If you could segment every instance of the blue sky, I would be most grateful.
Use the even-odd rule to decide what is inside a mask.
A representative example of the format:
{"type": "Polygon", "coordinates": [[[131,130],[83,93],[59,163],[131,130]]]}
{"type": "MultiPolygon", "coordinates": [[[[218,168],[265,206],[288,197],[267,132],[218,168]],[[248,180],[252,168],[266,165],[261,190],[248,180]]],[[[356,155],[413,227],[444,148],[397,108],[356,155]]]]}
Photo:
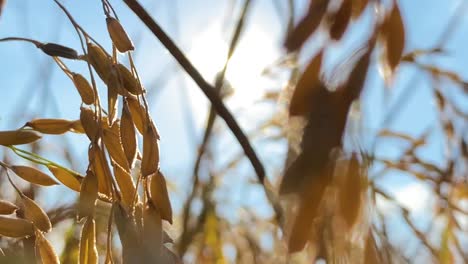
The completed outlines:
{"type": "MultiPolygon", "coordinates": [[[[178,187],[173,195],[175,208],[180,207],[187,189],[184,183],[190,179],[197,143],[201,139],[207,103],[192,81],[182,72],[161,45],[126,8],[121,1],[111,1],[118,13],[120,19],[137,46],[136,63],[147,89],[156,89],[151,96],[150,108],[161,135],[161,168],[178,187]],[[164,80],[153,86],[154,80],[164,80]]],[[[35,117],[78,119],[79,98],[70,81],[53,63],[52,59],[44,55],[30,43],[0,43],[0,89],[3,99],[0,108],[0,129],[15,129],[35,117]],[[51,81],[42,80],[48,73],[51,81]]],[[[410,65],[402,65],[391,89],[385,88],[375,66],[370,70],[362,103],[364,126],[363,145],[372,143],[383,117],[404,89],[416,89],[412,96],[402,108],[390,128],[419,137],[429,126],[436,129],[430,138],[431,143],[420,154],[424,157],[443,166],[442,160],[444,144],[440,137],[440,128],[428,76],[410,65]],[[419,80],[415,87],[405,87],[415,73],[419,80]]],[[[233,23],[224,23],[231,10],[238,12],[239,8],[228,8],[230,1],[205,0],[189,1],[161,1],[141,1],[161,25],[173,38],[203,72],[208,60],[215,56],[223,56],[222,51],[203,48],[213,39],[222,44],[228,42],[233,23]],[[176,19],[172,15],[175,11],[179,12],[176,19]]],[[[64,44],[79,50],[78,40],[74,30],[52,0],[18,0],[8,2],[0,21],[0,37],[17,36],[32,38],[40,41],[64,44]]],[[[256,54],[266,66],[279,58],[283,52],[281,45],[284,29],[271,2],[266,0],[254,1],[243,41],[246,55],[239,59],[238,72],[250,65],[245,58],[251,56],[250,63],[256,64],[256,54]]],[[[416,1],[399,1],[407,33],[406,51],[416,49],[433,48],[448,19],[462,0],[420,0],[416,1]]],[[[466,33],[468,29],[468,19],[461,19],[451,38],[446,41],[447,55],[428,59],[429,62],[454,71],[467,80],[468,56],[466,33]]],[[[99,1],[63,1],[78,22],[105,47],[110,47],[104,16],[99,1]]],[[[227,182],[221,186],[220,198],[230,199],[233,204],[253,205],[265,203],[260,186],[245,186],[246,178],[237,178],[236,180],[222,179],[227,182]]],[[[244,97],[235,97],[227,103],[235,113],[243,127],[249,132],[256,127],[258,119],[265,119],[270,106],[244,101],[244,97]]],[[[276,144],[254,141],[270,175],[281,167],[285,151],[284,141],[276,144]]],[[[366,20],[362,20],[346,36],[345,45],[333,45],[328,59],[332,62],[349,52],[349,47],[356,47],[359,34],[365,33],[366,20]]],[[[216,140],[215,148],[220,164],[241,152],[229,132],[216,140]]],[[[400,173],[393,173],[380,184],[390,191],[396,193],[414,185],[414,180],[400,173]]],[[[394,157],[400,153],[402,144],[394,139],[379,143],[375,152],[380,156],[394,157]]],[[[87,142],[83,136],[67,136],[76,156],[86,162],[87,142]]],[[[277,89],[279,84],[258,75],[259,87],[233,87],[245,94],[257,93],[256,89],[277,89]]],[[[253,179],[253,170],[244,159],[240,166],[229,173],[229,177],[239,176],[253,179]]],[[[443,88],[458,101],[461,108],[468,110],[467,98],[457,97],[457,87],[447,85],[443,88]]],[[[44,152],[57,162],[65,162],[55,144],[44,152]]],[[[66,61],[72,70],[86,73],[84,63],[66,61]]],[[[427,204],[419,201],[407,201],[422,211],[427,204]]],[[[66,191],[60,187],[54,187],[57,198],[66,191]]],[[[77,163],[77,170],[83,172],[87,162],[77,163]]],[[[310,47],[300,60],[305,61],[313,51],[310,47]]],[[[414,195],[407,194],[406,200],[419,199],[415,191],[414,195]]],[[[245,84],[238,80],[239,76],[233,73],[233,83],[245,84]]],[[[265,214],[270,214],[267,207],[258,207],[265,214]]],[[[219,122],[218,130],[225,130],[225,125],[219,122]]],[[[303,7],[307,1],[295,1],[303,7]]],[[[56,142],[50,135],[44,139],[56,142]]],[[[306,10],[298,8],[298,16],[306,10]]],[[[237,214],[229,210],[222,214],[237,214]]]]}

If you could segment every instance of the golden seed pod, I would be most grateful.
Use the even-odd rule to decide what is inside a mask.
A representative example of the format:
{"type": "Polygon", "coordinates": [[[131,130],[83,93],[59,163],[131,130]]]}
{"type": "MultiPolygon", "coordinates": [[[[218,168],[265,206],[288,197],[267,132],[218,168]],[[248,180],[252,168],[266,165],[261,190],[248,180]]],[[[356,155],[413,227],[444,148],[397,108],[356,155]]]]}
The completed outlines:
{"type": "Polygon", "coordinates": [[[95,204],[98,197],[98,181],[96,176],[93,172],[89,170],[86,176],[83,180],[81,184],[80,194],[78,204],[78,220],[80,220],[84,217],[93,217],[94,213],[95,204]]]}
{"type": "Polygon", "coordinates": [[[98,182],[98,188],[99,192],[107,196],[107,197],[111,197],[112,184],[111,183],[112,176],[106,157],[103,152],[99,145],[93,144],[92,148],[89,151],[89,156],[93,171],[97,178],[98,182]]]}
{"type": "Polygon", "coordinates": [[[11,145],[18,145],[31,143],[41,138],[41,134],[35,131],[31,130],[19,129],[21,130],[5,131],[0,131],[0,145],[8,146],[11,145]]]}
{"type": "Polygon", "coordinates": [[[127,171],[131,171],[127,161],[123,148],[120,138],[119,127],[118,123],[114,123],[113,127],[103,129],[102,138],[109,154],[113,161],[114,161],[122,167],[127,171]]]}
{"type": "Polygon", "coordinates": [[[50,243],[40,231],[36,230],[35,233],[36,237],[35,244],[36,257],[41,260],[37,263],[52,264],[60,264],[59,258],[55,252],[55,251],[50,243]]]}
{"type": "Polygon", "coordinates": [[[75,120],[75,122],[74,120],[71,128],[71,131],[75,133],[79,133],[84,134],[85,132],[85,131],[81,123],[81,120],[75,120]]]}
{"type": "Polygon", "coordinates": [[[123,105],[121,118],[120,129],[120,135],[122,144],[127,161],[131,168],[137,155],[137,137],[133,120],[127,101],[128,100],[123,99],[123,105]]]}
{"type": "Polygon", "coordinates": [[[80,118],[80,122],[86,134],[91,141],[92,142],[94,141],[97,135],[98,131],[98,125],[97,121],[95,117],[95,113],[92,109],[85,107],[81,107],[80,118]]]}
{"type": "Polygon", "coordinates": [[[76,174],[72,174],[72,173],[62,168],[53,166],[54,165],[47,165],[48,168],[55,177],[60,182],[69,188],[75,191],[79,192],[81,187],[80,188],[82,178],[76,174]]]}
{"type": "Polygon", "coordinates": [[[108,82],[110,70],[112,63],[111,57],[103,50],[98,46],[89,42],[87,44],[88,55],[87,58],[88,61],[93,67],[101,79],[106,83],[108,82]]]}
{"type": "Polygon", "coordinates": [[[33,235],[34,233],[34,229],[33,224],[29,221],[23,219],[13,218],[2,216],[0,216],[0,235],[3,236],[15,238],[19,238],[33,235]]]}
{"type": "Polygon", "coordinates": [[[142,177],[146,177],[157,172],[159,168],[159,150],[158,137],[154,126],[148,123],[146,129],[145,133],[143,135],[143,153],[141,165],[141,171],[142,177]]]}
{"type": "Polygon", "coordinates": [[[48,232],[52,229],[52,225],[49,219],[49,218],[45,212],[38,204],[28,197],[22,194],[21,199],[23,203],[23,204],[25,216],[26,219],[31,221],[34,225],[36,227],[40,230],[44,232],[48,232]]]}
{"type": "Polygon", "coordinates": [[[116,68],[121,79],[123,83],[123,87],[129,92],[135,95],[139,95],[143,93],[143,90],[141,86],[137,80],[130,71],[130,70],[125,67],[124,65],[119,63],[115,65],[116,68]]]}
{"type": "Polygon", "coordinates": [[[93,104],[95,100],[94,92],[92,87],[88,81],[83,75],[76,73],[72,73],[73,82],[83,102],[88,105],[93,104]]]}
{"type": "Polygon", "coordinates": [[[8,201],[4,200],[0,200],[0,215],[6,215],[14,213],[18,208],[16,205],[8,201]]]}
{"type": "Polygon", "coordinates": [[[71,59],[78,59],[78,55],[77,51],[71,48],[61,45],[53,43],[46,43],[36,46],[42,50],[42,51],[48,55],[53,56],[66,58],[71,59]]]}
{"type": "Polygon", "coordinates": [[[172,210],[167,189],[165,178],[161,172],[159,172],[152,175],[150,181],[150,192],[151,200],[156,209],[158,209],[162,219],[166,220],[172,224],[172,210]]]}
{"type": "Polygon", "coordinates": [[[11,166],[11,170],[20,177],[24,180],[25,180],[31,183],[40,185],[44,186],[48,186],[57,185],[58,183],[54,180],[47,174],[35,168],[27,166],[11,166]]]}
{"type": "Polygon", "coordinates": [[[117,19],[111,17],[107,17],[106,19],[107,27],[108,31],[113,43],[117,49],[118,50],[123,53],[129,51],[134,50],[134,48],[133,43],[120,23],[117,19]]]}
{"type": "Polygon", "coordinates": [[[95,222],[92,217],[88,217],[82,229],[80,240],[80,245],[79,250],[80,254],[79,261],[80,264],[98,264],[98,252],[96,246],[96,233],[95,222]]]}
{"type": "Polygon", "coordinates": [[[73,122],[68,120],[62,119],[36,119],[26,123],[26,126],[28,126],[39,132],[43,133],[44,134],[62,134],[67,132],[72,128],[73,122]]]}
{"type": "Polygon", "coordinates": [[[121,196],[122,203],[127,207],[125,208],[129,208],[132,206],[135,195],[136,190],[134,182],[132,179],[131,175],[120,166],[117,164],[113,164],[114,174],[117,184],[119,187],[121,194],[122,198],[121,196]]]}
{"type": "Polygon", "coordinates": [[[133,121],[134,122],[136,127],[142,135],[143,135],[146,128],[145,122],[146,118],[146,112],[143,107],[138,101],[137,99],[133,98],[126,98],[127,101],[129,106],[129,109],[131,113],[133,121]]]}
{"type": "Polygon", "coordinates": [[[112,125],[116,119],[118,110],[117,111],[118,103],[118,93],[116,87],[112,85],[108,85],[108,121],[110,125],[112,125]]]}

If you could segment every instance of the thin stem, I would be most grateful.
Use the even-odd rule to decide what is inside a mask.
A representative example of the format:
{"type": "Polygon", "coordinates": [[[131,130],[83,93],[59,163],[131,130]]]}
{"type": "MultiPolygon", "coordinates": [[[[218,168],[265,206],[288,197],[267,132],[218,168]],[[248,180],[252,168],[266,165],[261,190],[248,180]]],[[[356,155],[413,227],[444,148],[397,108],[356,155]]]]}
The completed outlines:
{"type": "Polygon", "coordinates": [[[32,39],[19,37],[7,37],[5,38],[0,39],[0,42],[13,41],[22,41],[29,42],[35,45],[38,47],[44,44],[40,42],[32,39]]]}

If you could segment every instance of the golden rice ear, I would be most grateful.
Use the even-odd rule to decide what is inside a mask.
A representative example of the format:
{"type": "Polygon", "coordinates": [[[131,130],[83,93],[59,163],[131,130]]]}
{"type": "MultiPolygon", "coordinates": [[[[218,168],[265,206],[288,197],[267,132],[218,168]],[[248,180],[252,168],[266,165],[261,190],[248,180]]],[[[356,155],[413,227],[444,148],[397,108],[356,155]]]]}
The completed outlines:
{"type": "Polygon", "coordinates": [[[129,69],[128,69],[123,65],[119,63],[115,65],[123,84],[123,87],[129,92],[135,95],[139,95],[143,93],[143,89],[137,80],[130,71],[129,69]]]}
{"type": "Polygon", "coordinates": [[[146,128],[145,122],[146,124],[146,112],[143,107],[138,101],[137,99],[133,98],[126,98],[129,106],[129,109],[131,113],[133,121],[134,122],[136,127],[140,133],[142,136],[145,132],[146,128]]]}
{"type": "Polygon", "coordinates": [[[76,73],[72,73],[72,76],[73,82],[84,104],[90,105],[94,103],[95,99],[94,92],[92,87],[85,77],[83,75],[76,73]]]}
{"type": "Polygon", "coordinates": [[[149,121],[147,124],[145,133],[143,135],[143,153],[141,165],[141,171],[142,177],[146,177],[153,174],[158,172],[159,166],[159,151],[158,136],[154,125],[151,120],[151,124],[149,121]]]}
{"type": "Polygon", "coordinates": [[[129,51],[134,50],[134,47],[132,42],[124,29],[118,20],[112,17],[107,17],[106,19],[107,27],[108,31],[113,43],[117,49],[118,50],[123,53],[129,51]]]}
{"type": "Polygon", "coordinates": [[[116,87],[112,85],[108,85],[108,90],[107,88],[108,96],[107,94],[108,100],[108,119],[109,125],[112,125],[117,118],[118,96],[117,88],[116,87]]]}
{"type": "Polygon", "coordinates": [[[113,164],[114,174],[114,176],[116,180],[120,190],[122,202],[126,207],[126,208],[130,208],[133,204],[134,198],[135,198],[136,190],[134,182],[132,179],[131,175],[120,166],[117,164],[113,164]]]}
{"type": "Polygon", "coordinates": [[[15,238],[19,238],[33,235],[34,233],[34,229],[33,225],[30,221],[22,219],[2,216],[0,216],[0,236],[3,236],[15,238]]]}
{"type": "Polygon", "coordinates": [[[42,137],[40,133],[37,132],[32,130],[20,129],[21,130],[5,131],[0,131],[0,145],[8,146],[11,145],[18,145],[31,143],[35,141],[36,141],[42,137]]]}
{"type": "Polygon", "coordinates": [[[51,165],[47,165],[48,168],[55,177],[60,182],[69,188],[75,191],[79,192],[80,190],[81,181],[81,177],[70,172],[62,168],[51,165]]]}
{"type": "Polygon", "coordinates": [[[92,217],[87,217],[85,224],[83,226],[80,239],[80,245],[79,250],[80,254],[79,258],[80,264],[98,264],[98,252],[96,246],[96,233],[95,222],[92,217]]]}
{"type": "Polygon", "coordinates": [[[111,127],[107,127],[103,129],[102,134],[102,138],[110,157],[114,161],[127,171],[130,171],[130,167],[126,158],[120,137],[119,125],[116,121],[111,127]]]}
{"type": "Polygon", "coordinates": [[[95,204],[98,197],[98,181],[96,175],[91,171],[89,169],[86,176],[83,180],[81,186],[79,199],[78,204],[78,220],[80,220],[84,217],[93,217],[94,214],[95,204]]]}
{"type": "Polygon", "coordinates": [[[86,107],[81,107],[80,118],[80,122],[83,128],[83,129],[90,140],[92,142],[94,142],[97,136],[98,132],[98,123],[95,116],[95,112],[91,109],[86,107]]]}
{"type": "Polygon", "coordinates": [[[78,55],[77,51],[71,48],[61,45],[53,43],[45,43],[37,46],[42,50],[42,51],[48,55],[56,57],[61,57],[71,59],[78,59],[78,55]]]}
{"type": "Polygon", "coordinates": [[[167,221],[172,224],[172,210],[168,193],[165,179],[162,173],[159,172],[152,175],[150,179],[150,194],[152,203],[159,212],[161,216],[161,218],[167,221]]]}
{"type": "Polygon", "coordinates": [[[71,130],[71,129],[73,125],[73,121],[71,121],[63,119],[36,119],[26,123],[25,125],[30,127],[37,131],[42,133],[45,134],[56,134],[56,135],[65,133],[71,130]]]}
{"type": "Polygon", "coordinates": [[[24,180],[28,181],[28,182],[44,186],[48,186],[57,185],[58,183],[54,180],[47,174],[35,168],[26,166],[10,166],[11,170],[20,177],[24,180]]]}
{"type": "Polygon", "coordinates": [[[36,230],[35,233],[36,237],[35,244],[36,257],[41,261],[38,263],[51,264],[60,264],[60,262],[58,257],[49,241],[48,241],[40,231],[36,230]]]}
{"type": "Polygon", "coordinates": [[[109,78],[110,70],[112,63],[111,57],[103,50],[98,46],[89,42],[87,43],[87,47],[88,53],[87,60],[92,66],[101,79],[107,84],[109,78]]]}
{"type": "Polygon", "coordinates": [[[132,167],[137,154],[137,148],[138,150],[137,141],[137,137],[133,120],[128,104],[127,100],[124,99],[123,102],[122,112],[120,126],[120,136],[125,155],[128,163],[130,167],[132,167]]]}
{"type": "Polygon", "coordinates": [[[10,202],[4,200],[0,200],[0,215],[6,215],[14,213],[17,209],[19,209],[16,205],[10,202]]]}
{"type": "Polygon", "coordinates": [[[96,176],[98,181],[98,188],[99,192],[107,196],[107,197],[111,197],[112,191],[112,176],[105,154],[101,148],[98,144],[93,144],[92,148],[89,151],[89,155],[90,161],[92,165],[92,169],[96,176]]]}
{"type": "Polygon", "coordinates": [[[50,222],[49,218],[43,209],[31,199],[25,195],[21,195],[21,199],[23,203],[25,218],[33,223],[35,227],[44,232],[48,232],[51,230],[52,226],[51,222],[50,222]]]}

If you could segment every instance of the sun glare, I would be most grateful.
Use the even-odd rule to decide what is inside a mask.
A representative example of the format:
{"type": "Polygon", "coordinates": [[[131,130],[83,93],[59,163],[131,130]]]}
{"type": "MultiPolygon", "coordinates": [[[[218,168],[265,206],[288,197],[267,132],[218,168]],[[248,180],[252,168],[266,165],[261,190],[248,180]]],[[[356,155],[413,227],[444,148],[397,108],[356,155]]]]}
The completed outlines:
{"type": "MultiPolygon", "coordinates": [[[[234,93],[228,102],[234,106],[245,106],[252,103],[260,98],[266,88],[272,85],[272,81],[261,75],[264,68],[272,63],[277,57],[278,52],[274,46],[274,42],[268,34],[258,26],[252,25],[242,36],[238,46],[229,63],[226,75],[226,80],[233,87],[234,93]]],[[[220,27],[211,27],[200,34],[195,39],[189,53],[189,57],[207,80],[213,82],[217,73],[222,69],[227,55],[228,47],[228,42],[222,38],[220,27]]]]}

